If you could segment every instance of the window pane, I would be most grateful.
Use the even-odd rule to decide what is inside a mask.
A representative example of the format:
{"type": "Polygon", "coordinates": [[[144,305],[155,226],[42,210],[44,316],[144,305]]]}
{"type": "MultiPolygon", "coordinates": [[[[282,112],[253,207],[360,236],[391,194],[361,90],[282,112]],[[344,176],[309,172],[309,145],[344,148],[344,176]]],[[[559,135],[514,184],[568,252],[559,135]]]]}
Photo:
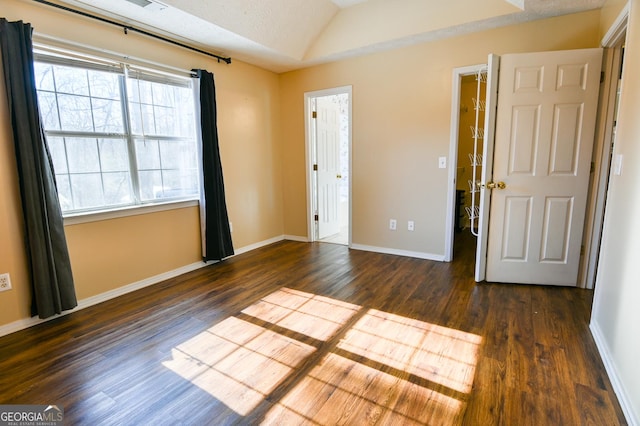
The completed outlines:
{"type": "Polygon", "coordinates": [[[132,134],[143,134],[142,120],[141,111],[138,103],[130,103],[129,108],[130,126],[132,134]]]}
{"type": "Polygon", "coordinates": [[[102,189],[101,174],[99,173],[92,173],[90,174],[74,174],[70,175],[72,192],[73,190],[74,209],[87,209],[105,206],[102,189]]]}
{"type": "Polygon", "coordinates": [[[188,137],[193,137],[195,133],[195,127],[193,101],[193,93],[191,88],[153,82],[153,83],[142,80],[136,80],[131,77],[128,81],[130,91],[130,106],[132,125],[132,131],[136,134],[188,137]]]}
{"type": "Polygon", "coordinates": [[[92,98],[93,114],[95,131],[109,133],[124,133],[123,119],[120,101],[92,98]]]}
{"type": "Polygon", "coordinates": [[[90,98],[81,96],[59,94],[58,99],[60,114],[61,126],[62,130],[75,131],[93,131],[93,123],[90,98]]]}
{"type": "Polygon", "coordinates": [[[157,134],[155,127],[155,121],[153,107],[152,105],[141,104],[137,103],[133,103],[130,105],[131,125],[132,131],[134,134],[145,135],[150,135],[157,134]]]}
{"type": "Polygon", "coordinates": [[[162,193],[162,196],[166,198],[177,197],[182,197],[192,195],[196,195],[198,192],[198,179],[197,170],[163,170],[163,181],[164,185],[162,193]]]}
{"type": "Polygon", "coordinates": [[[160,150],[162,165],[163,169],[191,169],[197,167],[197,162],[195,149],[192,148],[195,146],[195,141],[183,141],[165,140],[160,142],[160,150]]]}
{"type": "Polygon", "coordinates": [[[172,86],[156,83],[152,83],[152,89],[153,101],[154,105],[161,106],[174,106],[173,99],[173,93],[172,86]]]}
{"type": "Polygon", "coordinates": [[[111,173],[103,173],[104,194],[105,204],[108,205],[114,205],[131,204],[133,200],[130,183],[129,174],[128,172],[115,172],[111,173]]]}
{"type": "Polygon", "coordinates": [[[129,172],[129,159],[126,140],[122,139],[100,139],[98,142],[99,146],[101,169],[104,172],[129,172]]]}
{"type": "Polygon", "coordinates": [[[64,139],[60,137],[47,137],[47,142],[49,150],[51,155],[55,173],[60,174],[68,173],[66,154],[64,139]]]}
{"type": "Polygon", "coordinates": [[[120,76],[117,74],[105,72],[90,70],[88,73],[91,96],[95,97],[120,101],[121,98],[119,82],[120,76]]]}
{"type": "Polygon", "coordinates": [[[193,93],[191,89],[180,91],[180,108],[183,113],[179,116],[178,125],[180,130],[180,134],[182,137],[195,138],[198,123],[196,123],[194,106],[193,103],[193,93]]]}
{"type": "Polygon", "coordinates": [[[146,201],[155,200],[153,199],[161,198],[162,194],[162,176],[160,171],[140,171],[139,174],[140,188],[140,192],[141,200],[146,201]]]}
{"type": "Polygon", "coordinates": [[[158,129],[158,118],[156,118],[153,105],[141,104],[142,121],[142,134],[163,134],[158,129]]]}
{"type": "Polygon", "coordinates": [[[35,81],[37,90],[55,91],[53,72],[53,68],[52,65],[45,64],[39,63],[34,63],[35,81]]]}
{"type": "Polygon", "coordinates": [[[176,117],[177,110],[176,112],[173,108],[155,106],[153,110],[156,126],[156,130],[155,134],[159,135],[168,136],[180,136],[179,131],[179,127],[177,127],[175,120],[179,117],[176,117]]]}
{"type": "Polygon", "coordinates": [[[100,164],[96,139],[80,138],[65,138],[67,151],[68,165],[70,173],[100,172],[100,164]]]}
{"type": "Polygon", "coordinates": [[[65,174],[56,174],[56,182],[61,210],[64,211],[73,210],[73,202],[69,178],[69,175],[65,174]]]}
{"type": "Polygon", "coordinates": [[[144,170],[159,169],[161,165],[160,160],[160,155],[158,145],[158,141],[154,140],[136,140],[136,155],[138,167],[139,170],[144,170]]]}
{"type": "Polygon", "coordinates": [[[152,94],[151,83],[143,80],[139,80],[134,78],[127,79],[127,85],[128,93],[130,102],[134,102],[152,104],[153,102],[153,98],[152,94]]]}
{"type": "Polygon", "coordinates": [[[43,125],[46,130],[60,130],[60,125],[58,113],[58,108],[55,93],[45,92],[38,91],[38,101],[39,109],[43,125]]]}
{"type": "Polygon", "coordinates": [[[60,66],[54,66],[56,89],[58,93],[63,93],[89,96],[89,88],[87,76],[87,71],[79,68],[60,66]]]}

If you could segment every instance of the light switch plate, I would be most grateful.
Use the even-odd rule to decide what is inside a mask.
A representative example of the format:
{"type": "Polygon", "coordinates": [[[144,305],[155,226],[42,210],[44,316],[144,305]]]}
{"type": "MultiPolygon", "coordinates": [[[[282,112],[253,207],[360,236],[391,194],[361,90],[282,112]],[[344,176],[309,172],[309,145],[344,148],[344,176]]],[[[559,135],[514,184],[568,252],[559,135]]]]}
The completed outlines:
{"type": "Polygon", "coordinates": [[[439,157],[439,168],[443,169],[446,168],[447,158],[447,157],[442,156],[444,157],[439,157]]]}

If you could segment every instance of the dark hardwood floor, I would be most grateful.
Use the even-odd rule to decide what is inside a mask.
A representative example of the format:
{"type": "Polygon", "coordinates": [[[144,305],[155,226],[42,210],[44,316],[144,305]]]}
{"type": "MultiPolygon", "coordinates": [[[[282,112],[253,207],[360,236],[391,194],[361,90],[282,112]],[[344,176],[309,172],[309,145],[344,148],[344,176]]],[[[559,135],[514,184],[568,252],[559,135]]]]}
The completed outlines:
{"type": "Polygon", "coordinates": [[[378,425],[617,425],[626,424],[588,328],[592,293],[582,289],[473,283],[473,240],[461,233],[454,263],[444,263],[351,250],[344,246],[319,243],[280,242],[5,337],[0,338],[0,404],[58,404],[65,409],[65,425],[261,424],[378,425]]]}

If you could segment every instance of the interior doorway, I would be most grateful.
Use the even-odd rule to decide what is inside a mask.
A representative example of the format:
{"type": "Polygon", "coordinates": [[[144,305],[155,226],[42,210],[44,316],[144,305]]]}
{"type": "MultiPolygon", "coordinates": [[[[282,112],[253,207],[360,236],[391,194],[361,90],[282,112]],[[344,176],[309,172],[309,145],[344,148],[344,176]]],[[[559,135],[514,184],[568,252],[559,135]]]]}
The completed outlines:
{"type": "Polygon", "coordinates": [[[305,93],[305,108],[308,197],[308,230],[309,240],[346,245],[351,245],[351,86],[305,93]]]}
{"type": "Polygon", "coordinates": [[[451,223],[447,228],[451,234],[447,239],[446,256],[445,261],[450,261],[462,251],[475,251],[477,247],[478,222],[480,199],[480,183],[482,178],[483,150],[487,79],[487,63],[454,69],[453,78],[451,141],[450,149],[451,167],[449,177],[454,183],[455,191],[449,193],[449,211],[453,213],[448,216],[451,223]]]}

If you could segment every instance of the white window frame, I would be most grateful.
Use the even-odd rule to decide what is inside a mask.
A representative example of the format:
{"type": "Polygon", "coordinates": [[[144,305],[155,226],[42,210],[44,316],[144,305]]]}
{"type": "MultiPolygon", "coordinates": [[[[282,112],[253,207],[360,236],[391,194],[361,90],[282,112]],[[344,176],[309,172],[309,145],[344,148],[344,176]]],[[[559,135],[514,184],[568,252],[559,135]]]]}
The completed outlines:
{"type": "MultiPolygon", "coordinates": [[[[170,210],[198,206],[200,194],[200,187],[193,195],[171,198],[160,198],[156,200],[142,201],[140,197],[141,191],[138,184],[137,165],[133,164],[129,169],[134,198],[133,204],[98,207],[94,209],[78,210],[63,212],[64,221],[65,225],[70,225],[170,210]]],[[[186,76],[155,69],[129,64],[123,61],[118,61],[85,55],[81,53],[59,54],[57,48],[51,51],[44,47],[44,51],[37,51],[34,55],[34,62],[66,66],[78,66],[84,69],[91,69],[115,72],[121,74],[125,87],[129,72],[140,73],[148,80],[150,75],[153,81],[160,82],[166,81],[170,84],[181,81],[188,85],[188,79],[193,77],[193,75],[186,76]],[[120,67],[121,71],[115,69],[120,67]]],[[[125,132],[122,136],[128,143],[130,157],[135,149],[135,138],[139,136],[132,133],[129,124],[125,123],[125,132]]],[[[78,132],[54,131],[45,131],[44,133],[56,136],[62,136],[78,132]]],[[[200,130],[194,120],[195,139],[194,146],[197,151],[200,130]]],[[[129,100],[124,93],[121,100],[126,112],[129,107],[129,100]]],[[[159,135],[145,135],[146,138],[172,139],[173,138],[159,135]]],[[[99,138],[102,134],[98,131],[85,135],[99,138]]],[[[194,94],[194,104],[199,100],[194,94]]],[[[128,112],[125,121],[130,119],[128,112]]],[[[199,111],[199,104],[194,109],[199,111]]],[[[201,168],[198,162],[196,167],[201,168]]],[[[199,159],[197,152],[195,157],[199,159]]],[[[114,137],[113,133],[108,135],[114,137]]]]}

